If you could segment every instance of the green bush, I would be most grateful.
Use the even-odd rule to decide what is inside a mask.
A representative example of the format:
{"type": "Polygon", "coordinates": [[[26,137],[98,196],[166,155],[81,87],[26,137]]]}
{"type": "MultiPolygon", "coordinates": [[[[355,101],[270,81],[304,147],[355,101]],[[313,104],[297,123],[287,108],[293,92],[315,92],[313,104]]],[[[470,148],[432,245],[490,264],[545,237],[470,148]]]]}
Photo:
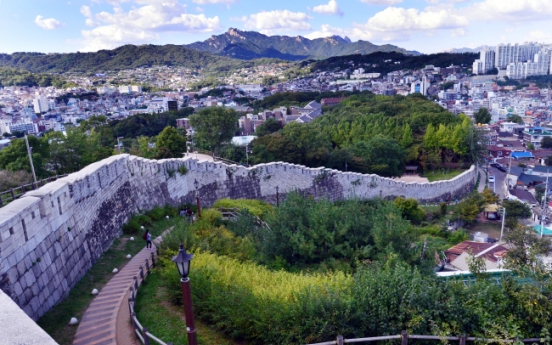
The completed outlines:
{"type": "Polygon", "coordinates": [[[139,215],[134,218],[138,223],[139,223],[144,226],[149,226],[152,224],[152,220],[146,215],[139,215]]]}
{"type": "MultiPolygon", "coordinates": [[[[199,317],[236,338],[243,339],[252,344],[293,344],[308,343],[331,339],[345,331],[350,300],[348,291],[352,283],[352,278],[341,273],[327,274],[294,274],[283,271],[274,272],[255,264],[247,262],[243,263],[226,257],[205,253],[197,253],[193,261],[190,276],[193,286],[194,309],[199,317]]],[[[161,260],[163,267],[162,274],[173,299],[181,304],[181,296],[178,273],[172,262],[167,257],[161,260]]]]}
{"type": "Polygon", "coordinates": [[[448,238],[448,242],[455,244],[457,244],[470,239],[470,234],[466,229],[460,228],[452,232],[448,238]]]}
{"type": "Polygon", "coordinates": [[[241,210],[248,210],[252,214],[262,219],[273,213],[274,209],[271,205],[266,202],[260,200],[242,199],[220,199],[212,206],[215,208],[237,208],[241,210]]]}
{"type": "Polygon", "coordinates": [[[219,210],[211,209],[203,209],[202,212],[201,216],[203,220],[209,223],[216,225],[220,225],[222,220],[222,215],[219,210]]]}
{"type": "Polygon", "coordinates": [[[158,207],[154,207],[154,208],[146,213],[147,216],[154,221],[157,221],[165,217],[165,213],[166,215],[164,208],[158,207]]]}
{"type": "Polygon", "coordinates": [[[136,218],[132,218],[131,220],[122,226],[123,233],[126,234],[135,234],[139,233],[141,229],[141,225],[139,221],[136,218]]]}

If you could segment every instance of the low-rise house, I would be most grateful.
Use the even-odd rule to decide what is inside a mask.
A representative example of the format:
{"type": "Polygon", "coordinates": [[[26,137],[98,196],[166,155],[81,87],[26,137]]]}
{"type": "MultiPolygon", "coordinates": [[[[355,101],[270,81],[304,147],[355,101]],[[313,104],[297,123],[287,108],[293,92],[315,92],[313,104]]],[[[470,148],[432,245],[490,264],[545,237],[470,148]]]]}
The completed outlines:
{"type": "Polygon", "coordinates": [[[499,243],[489,243],[470,241],[465,241],[452,247],[445,251],[445,255],[447,258],[447,263],[450,268],[462,271],[469,271],[469,264],[470,256],[472,255],[478,258],[482,258],[485,264],[485,270],[498,269],[504,267],[504,257],[508,250],[506,245],[499,243]]]}

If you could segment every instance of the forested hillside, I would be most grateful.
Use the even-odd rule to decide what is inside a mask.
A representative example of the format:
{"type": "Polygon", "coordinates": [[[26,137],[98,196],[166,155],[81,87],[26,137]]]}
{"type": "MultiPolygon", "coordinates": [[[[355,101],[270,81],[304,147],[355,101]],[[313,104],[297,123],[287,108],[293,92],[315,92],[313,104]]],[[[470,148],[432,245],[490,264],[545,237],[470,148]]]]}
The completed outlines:
{"type": "Polygon", "coordinates": [[[261,136],[252,142],[253,153],[250,157],[250,162],[259,163],[274,161],[285,161],[315,167],[322,166],[365,173],[374,173],[384,176],[401,176],[407,163],[420,165],[425,169],[434,169],[444,163],[470,163],[478,160],[483,150],[478,139],[479,132],[474,129],[468,117],[455,115],[421,96],[377,96],[370,93],[352,96],[330,111],[309,124],[290,123],[280,130],[271,134],[261,136]]]}
{"type": "Polygon", "coordinates": [[[45,87],[52,86],[59,88],[64,88],[72,86],[74,84],[65,82],[64,80],[56,76],[47,74],[37,74],[22,70],[11,68],[4,68],[0,67],[0,87],[11,86],[45,87]]]}
{"type": "Polygon", "coordinates": [[[215,69],[219,71],[224,71],[247,63],[242,61],[194,50],[181,45],[144,45],[138,46],[126,45],[112,50],[102,50],[92,53],[45,54],[39,53],[26,53],[0,54],[0,66],[22,69],[34,72],[54,72],[58,73],[71,72],[93,73],[102,71],[128,69],[142,67],[150,67],[155,65],[174,66],[181,66],[194,69],[215,69]]]}
{"type": "Polygon", "coordinates": [[[433,65],[439,67],[447,67],[451,65],[471,67],[473,63],[479,56],[479,54],[471,53],[456,54],[450,53],[443,53],[413,56],[415,55],[407,55],[395,52],[375,52],[375,53],[364,55],[358,54],[343,56],[332,57],[321,61],[306,61],[301,63],[304,66],[310,65],[312,71],[321,71],[351,68],[350,62],[354,63],[355,68],[361,67],[365,69],[367,73],[379,73],[386,74],[393,71],[407,69],[419,69],[423,68],[427,65],[433,65]]]}

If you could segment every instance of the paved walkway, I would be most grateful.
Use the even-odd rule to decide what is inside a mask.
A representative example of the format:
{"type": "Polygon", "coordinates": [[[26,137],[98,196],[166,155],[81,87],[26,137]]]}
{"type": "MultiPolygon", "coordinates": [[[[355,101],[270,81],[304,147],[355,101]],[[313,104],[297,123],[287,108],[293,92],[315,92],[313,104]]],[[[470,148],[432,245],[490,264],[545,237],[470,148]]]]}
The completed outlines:
{"type": "Polygon", "coordinates": [[[117,326],[117,318],[120,308],[129,308],[126,304],[127,293],[133,282],[133,278],[138,272],[140,268],[151,255],[153,251],[144,248],[130,260],[131,261],[108,282],[94,299],[86,311],[81,320],[72,345],[116,345],[117,326]]]}

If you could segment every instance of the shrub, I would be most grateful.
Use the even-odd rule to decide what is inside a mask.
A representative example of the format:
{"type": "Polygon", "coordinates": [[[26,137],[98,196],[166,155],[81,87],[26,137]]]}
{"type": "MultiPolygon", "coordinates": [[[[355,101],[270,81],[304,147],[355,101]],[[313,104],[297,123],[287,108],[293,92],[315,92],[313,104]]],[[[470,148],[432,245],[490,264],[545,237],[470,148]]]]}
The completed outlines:
{"type": "MultiPolygon", "coordinates": [[[[336,334],[345,333],[349,301],[347,297],[353,278],[342,273],[324,274],[294,274],[283,271],[274,272],[255,264],[247,262],[243,263],[226,257],[205,253],[197,253],[193,261],[190,275],[193,285],[194,310],[204,320],[229,334],[233,337],[243,339],[252,344],[294,344],[315,342],[334,338],[336,334]]],[[[181,293],[178,274],[168,256],[161,260],[163,266],[162,273],[173,300],[181,304],[181,293]]]]}
{"type": "Polygon", "coordinates": [[[154,208],[146,213],[146,214],[151,220],[156,221],[161,219],[165,217],[165,211],[163,208],[159,207],[156,207],[154,208]]]}
{"type": "Polygon", "coordinates": [[[447,241],[453,244],[457,244],[467,240],[470,239],[470,234],[466,229],[460,228],[451,233],[447,241]]]}
{"type": "Polygon", "coordinates": [[[178,171],[182,176],[187,174],[188,172],[188,170],[186,166],[185,165],[181,165],[178,169],[178,171]]]}
{"type": "Polygon", "coordinates": [[[149,226],[153,223],[152,222],[151,218],[146,215],[139,215],[133,218],[141,225],[145,226],[149,226]]]}
{"type": "Polygon", "coordinates": [[[271,205],[266,202],[260,200],[240,199],[219,199],[213,206],[215,209],[220,207],[225,208],[233,208],[235,207],[241,210],[245,209],[249,212],[258,217],[262,219],[269,215],[273,213],[274,209],[271,205]]]}
{"type": "Polygon", "coordinates": [[[129,222],[123,225],[122,229],[124,234],[134,234],[138,233],[141,229],[141,225],[136,218],[132,218],[129,222]]]}
{"type": "Polygon", "coordinates": [[[211,224],[216,225],[220,225],[222,220],[222,215],[218,210],[212,209],[203,209],[202,212],[201,216],[203,220],[211,224]]]}
{"type": "Polygon", "coordinates": [[[163,215],[165,216],[169,215],[167,216],[173,217],[178,216],[179,212],[179,210],[175,207],[171,207],[173,206],[165,205],[167,206],[163,207],[163,215]]]}

